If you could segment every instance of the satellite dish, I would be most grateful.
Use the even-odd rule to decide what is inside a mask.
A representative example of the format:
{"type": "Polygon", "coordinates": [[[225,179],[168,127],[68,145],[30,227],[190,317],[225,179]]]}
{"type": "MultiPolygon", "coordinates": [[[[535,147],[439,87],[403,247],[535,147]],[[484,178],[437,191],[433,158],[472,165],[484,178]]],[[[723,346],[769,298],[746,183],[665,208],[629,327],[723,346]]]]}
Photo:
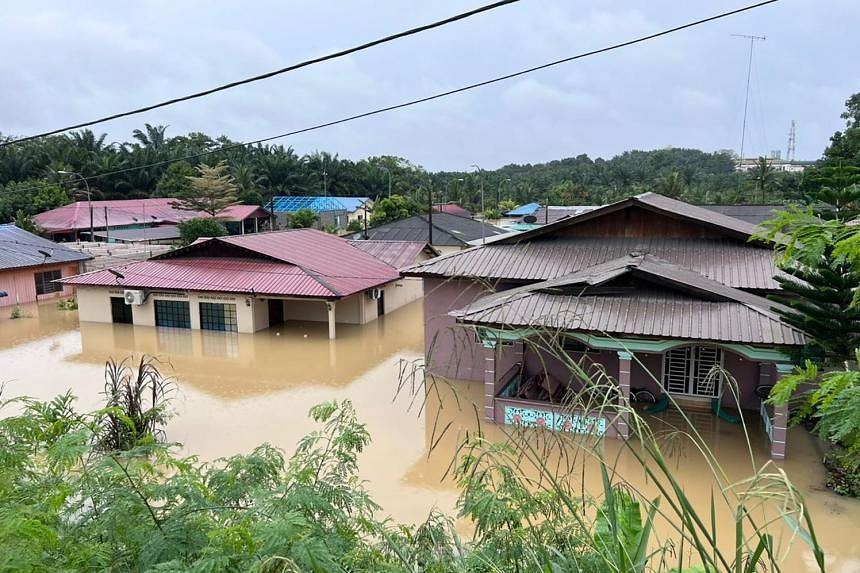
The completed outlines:
{"type": "Polygon", "coordinates": [[[537,218],[533,215],[525,215],[527,216],[523,217],[523,222],[525,223],[532,224],[537,222],[537,218]]]}

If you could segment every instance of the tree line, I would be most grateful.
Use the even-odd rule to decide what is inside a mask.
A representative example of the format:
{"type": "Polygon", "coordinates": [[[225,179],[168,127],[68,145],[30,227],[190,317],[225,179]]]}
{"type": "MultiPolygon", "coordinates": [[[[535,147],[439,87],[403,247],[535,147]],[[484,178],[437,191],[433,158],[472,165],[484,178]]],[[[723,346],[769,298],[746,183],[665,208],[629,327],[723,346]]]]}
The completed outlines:
{"type": "Polygon", "coordinates": [[[300,156],[293,148],[280,145],[243,146],[223,135],[215,138],[202,133],[168,136],[168,126],[146,124],[143,129],[134,130],[130,142],[108,142],[107,135],[83,130],[0,148],[0,222],[15,220],[17,215],[29,216],[83,197],[84,185],[74,173],[87,178],[94,199],[130,199],[152,197],[174,197],[186,194],[200,164],[214,166],[223,161],[238,189],[238,202],[263,205],[274,195],[316,195],[385,197],[398,194],[420,205],[428,205],[431,189],[433,202],[454,201],[473,211],[480,211],[482,189],[485,209],[496,209],[504,199],[518,204],[538,202],[556,205],[601,204],[650,190],[695,203],[781,202],[801,197],[801,178],[795,174],[775,173],[767,161],[749,173],[735,171],[735,158],[728,152],[709,153],[693,149],[665,149],[649,151],[629,151],[607,160],[583,155],[540,164],[508,165],[496,170],[430,172],[402,157],[382,156],[353,161],[322,150],[300,156]]]}

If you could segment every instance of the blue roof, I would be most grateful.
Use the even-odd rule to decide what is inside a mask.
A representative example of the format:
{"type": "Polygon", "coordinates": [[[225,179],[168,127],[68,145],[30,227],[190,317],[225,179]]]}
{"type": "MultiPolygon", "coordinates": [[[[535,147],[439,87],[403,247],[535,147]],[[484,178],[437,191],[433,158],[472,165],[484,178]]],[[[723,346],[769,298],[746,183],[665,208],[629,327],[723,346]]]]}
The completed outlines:
{"type": "Polygon", "coordinates": [[[518,207],[505,213],[506,216],[524,216],[532,214],[540,208],[540,203],[533,202],[518,207]]]}
{"type": "Polygon", "coordinates": [[[303,209],[310,209],[315,212],[338,211],[354,212],[370,199],[366,197],[344,197],[322,196],[274,196],[272,203],[267,204],[267,208],[277,213],[291,213],[303,209]]]}

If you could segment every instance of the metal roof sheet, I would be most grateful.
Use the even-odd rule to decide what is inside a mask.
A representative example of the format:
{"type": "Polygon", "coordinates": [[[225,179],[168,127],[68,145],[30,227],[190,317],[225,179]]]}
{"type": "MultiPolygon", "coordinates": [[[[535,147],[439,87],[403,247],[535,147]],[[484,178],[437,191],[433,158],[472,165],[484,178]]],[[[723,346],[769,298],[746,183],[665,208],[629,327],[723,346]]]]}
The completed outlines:
{"type": "Polygon", "coordinates": [[[701,205],[705,209],[738,219],[754,225],[759,225],[766,220],[773,218],[777,213],[786,209],[786,205],[701,205]]]}
{"type": "Polygon", "coordinates": [[[257,218],[265,218],[269,216],[268,211],[256,205],[231,205],[222,210],[217,214],[216,218],[220,220],[231,222],[239,222],[252,217],[257,218]]]}
{"type": "Polygon", "coordinates": [[[298,196],[275,196],[272,202],[266,205],[277,213],[292,213],[301,209],[309,209],[315,212],[344,211],[351,213],[357,210],[370,199],[366,197],[346,197],[324,196],[298,196]]]}
{"type": "Polygon", "coordinates": [[[177,239],[181,237],[178,225],[163,225],[154,227],[125,229],[116,229],[97,231],[93,234],[99,239],[110,238],[118,241],[129,242],[142,242],[154,240],[162,240],[177,239]]]}
{"type": "Polygon", "coordinates": [[[531,202],[517,207],[504,213],[505,216],[523,216],[532,214],[540,208],[540,204],[535,202],[531,202]]]}
{"type": "Polygon", "coordinates": [[[350,240],[349,244],[380,260],[386,264],[396,269],[404,268],[415,263],[420,253],[427,248],[426,243],[406,241],[350,240]]]}
{"type": "Polygon", "coordinates": [[[785,324],[771,315],[737,302],[700,300],[690,296],[656,291],[652,292],[641,291],[632,296],[574,296],[535,292],[494,306],[473,311],[468,308],[450,313],[463,322],[516,327],[540,327],[587,332],[752,344],[767,344],[801,346],[807,342],[803,333],[785,324]]]}
{"type": "Polygon", "coordinates": [[[473,213],[455,203],[443,203],[434,205],[435,211],[462,217],[471,218],[473,217],[473,213]]]}
{"type": "Polygon", "coordinates": [[[68,248],[19,228],[13,224],[0,224],[0,270],[48,264],[89,260],[91,256],[68,248]],[[39,250],[49,254],[47,257],[39,250]]]}
{"type": "MultiPolygon", "coordinates": [[[[434,213],[433,218],[433,238],[432,245],[443,246],[466,246],[470,240],[481,239],[482,235],[486,237],[491,237],[503,234],[506,230],[475,220],[445,213],[434,213]]],[[[392,240],[429,243],[429,226],[427,214],[414,216],[371,228],[367,230],[368,238],[372,240],[392,240]]],[[[364,233],[360,232],[349,236],[353,239],[361,239],[364,233]]]]}
{"type": "Polygon", "coordinates": [[[582,238],[525,241],[518,244],[489,244],[441,256],[404,269],[408,275],[450,277],[457,276],[529,281],[538,281],[560,277],[635,252],[648,253],[669,262],[735,288],[770,290],[780,288],[773,276],[779,273],[771,249],[731,240],[692,239],[614,238],[582,238]]]}
{"type": "Polygon", "coordinates": [[[299,266],[263,260],[254,260],[243,258],[213,257],[200,258],[151,260],[133,263],[112,268],[125,277],[121,279],[106,269],[62,279],[63,283],[77,285],[117,286],[129,288],[203,291],[314,297],[327,298],[336,295],[299,266]]]}

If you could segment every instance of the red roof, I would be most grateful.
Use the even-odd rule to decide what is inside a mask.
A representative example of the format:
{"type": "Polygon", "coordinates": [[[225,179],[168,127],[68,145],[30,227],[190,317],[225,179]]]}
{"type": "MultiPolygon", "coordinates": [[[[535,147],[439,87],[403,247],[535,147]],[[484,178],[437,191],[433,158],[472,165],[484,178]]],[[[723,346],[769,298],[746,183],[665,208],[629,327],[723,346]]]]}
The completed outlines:
{"type": "Polygon", "coordinates": [[[68,284],[182,290],[249,293],[287,296],[337,298],[346,296],[396,280],[401,276],[397,271],[338,237],[311,229],[296,230],[201,240],[187,247],[166,253],[145,261],[113,268],[126,278],[120,279],[105,269],[61,280],[68,284]]]}
{"type": "MultiPolygon", "coordinates": [[[[178,200],[173,198],[149,198],[140,199],[92,201],[93,227],[98,228],[146,224],[176,224],[189,219],[209,216],[203,212],[183,210],[173,206],[178,200]],[[105,220],[105,209],[107,209],[107,224],[105,220]]],[[[59,232],[81,230],[88,230],[90,226],[89,205],[87,201],[80,201],[33,216],[34,222],[44,229],[51,232],[59,232]]],[[[223,210],[217,217],[229,221],[240,221],[251,216],[265,217],[269,214],[259,207],[252,205],[234,205],[223,210]]]]}
{"type": "Polygon", "coordinates": [[[371,255],[397,270],[415,264],[421,252],[428,248],[427,244],[422,242],[404,241],[366,240],[350,240],[349,243],[353,246],[371,255]]]}
{"type": "Polygon", "coordinates": [[[446,213],[462,217],[472,218],[473,214],[469,211],[455,203],[446,203],[444,204],[440,204],[434,205],[434,210],[439,212],[446,213]]]}

